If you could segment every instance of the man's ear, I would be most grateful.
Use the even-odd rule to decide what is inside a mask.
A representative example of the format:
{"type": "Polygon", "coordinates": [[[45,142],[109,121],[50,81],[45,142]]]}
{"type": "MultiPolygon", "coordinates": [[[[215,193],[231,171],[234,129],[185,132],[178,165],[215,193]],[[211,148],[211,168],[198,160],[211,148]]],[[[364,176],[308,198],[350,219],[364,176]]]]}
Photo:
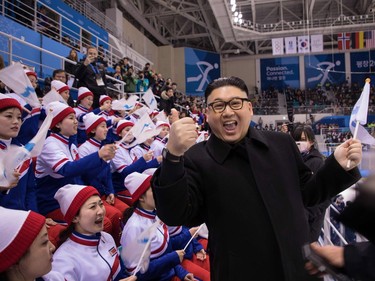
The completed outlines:
{"type": "Polygon", "coordinates": [[[72,223],[78,223],[79,219],[78,220],[78,216],[75,216],[72,221],[72,223]]]}

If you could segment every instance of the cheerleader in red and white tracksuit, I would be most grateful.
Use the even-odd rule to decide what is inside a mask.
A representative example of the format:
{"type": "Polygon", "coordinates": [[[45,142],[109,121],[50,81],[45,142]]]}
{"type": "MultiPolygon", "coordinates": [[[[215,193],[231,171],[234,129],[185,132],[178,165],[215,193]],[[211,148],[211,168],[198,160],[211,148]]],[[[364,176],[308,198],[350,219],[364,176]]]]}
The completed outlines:
{"type": "Polygon", "coordinates": [[[162,155],[162,151],[166,145],[168,138],[170,128],[170,124],[166,122],[160,121],[159,120],[156,124],[156,129],[161,128],[161,130],[158,136],[156,136],[150,147],[151,150],[153,151],[154,157],[160,156],[162,155]]]}
{"type": "MultiPolygon", "coordinates": [[[[0,187],[0,194],[0,206],[12,209],[24,210],[26,211],[31,210],[36,212],[38,211],[36,202],[35,189],[35,179],[33,171],[32,161],[28,157],[18,168],[18,175],[14,178],[18,183],[14,183],[12,188],[10,189],[0,187]]],[[[11,145],[18,146],[22,146],[15,138],[17,137],[22,123],[21,118],[22,109],[21,105],[17,100],[10,97],[8,95],[0,94],[0,154],[2,157],[6,157],[11,145]]]]}
{"type": "Polygon", "coordinates": [[[49,108],[52,108],[53,119],[50,127],[52,131],[51,135],[46,140],[42,152],[37,158],[35,174],[36,174],[36,190],[38,206],[40,213],[55,220],[64,221],[54,196],[58,189],[68,183],[74,184],[78,183],[82,183],[81,175],[93,176],[99,173],[99,171],[107,165],[106,161],[111,159],[115,154],[115,145],[108,145],[101,148],[98,153],[94,153],[82,158],[79,157],[78,150],[74,142],[71,137],[75,135],[77,131],[77,122],[74,111],[71,107],[59,102],[53,102],[49,104],[49,108]]]}
{"type": "MultiPolygon", "coordinates": [[[[161,221],[157,222],[158,219],[156,215],[155,204],[152,192],[150,185],[151,175],[147,175],[134,172],[125,179],[126,185],[131,193],[134,206],[128,209],[124,215],[124,220],[125,224],[121,239],[122,250],[121,255],[127,273],[134,274],[139,260],[139,257],[134,254],[136,245],[141,233],[148,229],[155,223],[157,223],[157,227],[154,233],[150,235],[151,242],[150,247],[150,259],[148,269],[143,273],[140,271],[135,274],[139,280],[156,280],[160,281],[183,280],[194,280],[194,275],[183,268],[180,264],[183,258],[185,252],[182,250],[173,251],[169,239],[168,227],[161,221]]],[[[144,246],[141,243],[140,247],[144,246]]]]}
{"type": "MultiPolygon", "coordinates": [[[[60,208],[68,227],[60,236],[59,247],[54,254],[52,265],[53,271],[61,273],[64,277],[66,281],[109,280],[119,280],[125,277],[121,267],[120,260],[117,251],[116,245],[111,235],[103,231],[103,224],[105,213],[105,208],[97,190],[91,186],[75,185],[68,184],[62,187],[56,192],[55,197],[59,204],[60,208]]],[[[133,278],[127,278],[125,281],[136,280],[133,278]]],[[[43,278],[49,281],[48,275],[43,278]]]]}
{"type": "Polygon", "coordinates": [[[78,99],[77,97],[78,106],[74,108],[75,113],[78,121],[77,138],[77,142],[79,146],[81,144],[84,143],[87,139],[87,137],[85,125],[83,119],[86,114],[90,112],[92,112],[95,114],[99,114],[102,110],[99,108],[92,110],[93,98],[93,94],[88,88],[84,87],[80,87],[78,90],[78,99]]]}
{"type": "Polygon", "coordinates": [[[124,184],[125,177],[135,171],[141,173],[146,169],[158,167],[161,160],[161,156],[152,160],[152,152],[147,153],[143,154],[140,158],[134,158],[134,156],[131,152],[134,147],[130,145],[134,141],[134,137],[128,133],[135,124],[130,121],[122,120],[118,123],[117,129],[117,133],[121,139],[127,134],[128,135],[124,142],[118,144],[118,149],[115,156],[111,161],[111,167],[113,184],[115,192],[119,199],[120,199],[127,204],[131,204],[131,197],[129,193],[124,184]]]}
{"type": "Polygon", "coordinates": [[[122,119],[114,115],[114,111],[112,111],[112,98],[106,95],[101,95],[99,99],[100,108],[101,110],[99,114],[97,114],[101,116],[106,120],[107,124],[108,131],[106,139],[104,142],[107,143],[112,143],[116,141],[117,139],[114,132],[113,131],[114,126],[122,119]]]}
{"type": "MultiPolygon", "coordinates": [[[[85,184],[90,185],[96,188],[102,197],[106,210],[106,216],[111,220],[112,226],[112,231],[111,233],[117,245],[119,245],[120,234],[121,232],[121,227],[120,223],[122,219],[122,215],[129,206],[120,200],[116,199],[114,192],[112,181],[112,176],[109,162],[96,176],[91,176],[87,177],[83,175],[82,178],[85,184]]],[[[93,113],[89,113],[84,118],[85,126],[89,139],[78,148],[79,154],[81,158],[94,153],[97,153],[102,145],[102,141],[106,140],[107,130],[106,122],[104,118],[93,113]]]]}

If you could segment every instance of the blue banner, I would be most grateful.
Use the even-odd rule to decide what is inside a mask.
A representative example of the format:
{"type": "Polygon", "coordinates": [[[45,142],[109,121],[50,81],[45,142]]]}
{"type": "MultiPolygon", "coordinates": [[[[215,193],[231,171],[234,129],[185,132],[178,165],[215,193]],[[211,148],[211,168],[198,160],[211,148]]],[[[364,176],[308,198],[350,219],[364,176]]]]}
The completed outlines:
{"type": "Polygon", "coordinates": [[[272,88],[277,89],[281,91],[287,87],[296,88],[300,88],[299,63],[298,57],[278,57],[280,58],[260,59],[261,77],[261,91],[267,90],[272,88]]]}
{"type": "MultiPolygon", "coordinates": [[[[67,19],[70,19],[71,23],[75,23],[85,29],[89,32],[94,36],[104,41],[104,42],[108,42],[108,32],[103,29],[96,24],[91,21],[61,1],[57,0],[39,0],[39,2],[47,6],[48,8],[53,10],[60,14],[67,19]]],[[[65,27],[66,21],[63,21],[63,26],[62,28],[63,34],[67,34],[71,33],[74,28],[72,29],[71,24],[65,27]]],[[[94,40],[92,42],[96,44],[94,40]]],[[[97,43],[100,44],[100,41],[97,43]]]]}
{"type": "Polygon", "coordinates": [[[220,54],[214,53],[189,48],[185,48],[185,65],[186,87],[186,94],[191,95],[204,95],[205,88],[210,82],[220,77],[220,54]]]}
{"type": "Polygon", "coordinates": [[[361,88],[364,84],[366,78],[371,78],[371,85],[374,85],[375,79],[375,50],[371,51],[350,53],[351,69],[351,80],[352,84],[357,83],[361,88]]]}
{"type": "Polygon", "coordinates": [[[306,80],[305,83],[306,89],[312,89],[318,86],[340,85],[346,81],[345,66],[345,58],[343,53],[338,54],[314,55],[306,55],[304,59],[305,63],[305,76],[306,80]]]}

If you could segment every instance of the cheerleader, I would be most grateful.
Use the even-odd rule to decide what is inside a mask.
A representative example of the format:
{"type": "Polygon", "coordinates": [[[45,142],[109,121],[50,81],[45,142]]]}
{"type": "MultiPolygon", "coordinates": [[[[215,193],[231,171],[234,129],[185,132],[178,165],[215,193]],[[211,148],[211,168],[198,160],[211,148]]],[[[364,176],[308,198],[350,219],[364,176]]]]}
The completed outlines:
{"type": "MultiPolygon", "coordinates": [[[[97,190],[91,186],[73,185],[69,184],[62,187],[56,192],[55,197],[59,204],[61,211],[68,226],[60,235],[59,247],[55,252],[52,264],[53,271],[58,272],[63,275],[66,281],[107,280],[116,280],[130,281],[137,280],[133,277],[122,279],[124,276],[121,266],[115,243],[111,235],[103,231],[103,225],[105,213],[105,208],[97,190]]],[[[43,279],[49,281],[48,277],[43,279]]]]}
{"type": "Polygon", "coordinates": [[[77,132],[77,122],[74,111],[71,107],[59,102],[52,102],[49,106],[53,109],[52,114],[54,115],[50,128],[52,133],[46,140],[41,154],[37,157],[35,173],[37,186],[36,192],[37,196],[37,201],[40,213],[57,220],[63,221],[63,217],[60,212],[58,202],[53,198],[58,189],[68,183],[82,183],[81,175],[94,176],[107,165],[106,161],[112,159],[115,153],[115,145],[109,145],[104,146],[96,153],[94,153],[80,159],[77,148],[72,138],[77,132]]]}
{"type": "Polygon", "coordinates": [[[90,112],[92,112],[95,114],[99,114],[104,108],[100,107],[93,110],[92,109],[93,99],[94,95],[93,94],[88,88],[84,87],[80,87],[78,90],[78,94],[77,101],[78,105],[74,110],[76,114],[76,117],[78,121],[77,137],[77,141],[78,145],[84,143],[87,139],[86,129],[84,123],[83,119],[86,114],[90,112]]]}
{"type": "Polygon", "coordinates": [[[67,105],[70,95],[70,90],[69,86],[59,80],[52,80],[51,83],[51,87],[55,89],[61,96],[66,103],[67,105]]]}
{"type": "Polygon", "coordinates": [[[168,140],[168,138],[170,127],[169,123],[161,121],[157,121],[156,126],[157,128],[161,128],[161,130],[158,136],[156,136],[154,141],[152,143],[150,148],[154,153],[154,155],[155,157],[160,156],[162,155],[162,151],[164,147],[165,147],[168,140]]]}
{"type": "MultiPolygon", "coordinates": [[[[96,188],[100,194],[106,209],[106,215],[111,221],[112,225],[112,229],[111,233],[117,245],[119,245],[120,234],[121,230],[120,222],[122,219],[122,214],[128,206],[120,200],[117,200],[114,194],[110,166],[109,162],[96,176],[82,176],[83,182],[96,188]]],[[[90,138],[78,148],[80,158],[85,157],[90,154],[97,153],[106,137],[108,131],[105,120],[104,118],[93,113],[90,113],[85,116],[84,120],[86,132],[90,138]]]]}
{"type": "MultiPolygon", "coordinates": [[[[32,159],[26,159],[18,168],[18,170],[15,174],[16,178],[16,182],[14,182],[11,189],[6,193],[0,192],[0,206],[13,209],[38,211],[35,193],[35,179],[33,171],[32,159]]],[[[5,153],[7,152],[11,144],[14,145],[21,146],[21,144],[15,139],[18,135],[22,123],[21,120],[22,107],[18,101],[4,94],[0,94],[0,150],[5,153]]],[[[6,191],[5,186],[1,190],[6,191]]]]}
{"type": "MultiPolygon", "coordinates": [[[[127,209],[124,215],[124,227],[121,239],[122,251],[121,256],[128,274],[133,274],[139,261],[139,257],[135,258],[131,250],[132,244],[136,243],[140,234],[153,225],[157,219],[154,199],[150,185],[151,175],[146,175],[135,172],[126,177],[125,183],[131,193],[134,204],[132,207],[127,209]]],[[[182,280],[194,280],[194,275],[183,268],[180,264],[182,262],[185,252],[182,250],[173,251],[169,239],[168,228],[164,223],[160,222],[157,227],[155,234],[150,237],[151,241],[151,252],[149,265],[147,271],[143,273],[139,272],[137,274],[138,280],[157,280],[161,281],[182,280]]]]}
{"type": "Polygon", "coordinates": [[[116,141],[116,136],[115,138],[112,128],[123,118],[121,118],[115,116],[113,111],[112,110],[112,98],[106,95],[101,95],[99,99],[99,104],[101,109],[102,109],[98,115],[102,116],[106,120],[107,124],[108,131],[105,143],[112,143],[116,141]]]}
{"type": "Polygon", "coordinates": [[[115,193],[118,197],[120,199],[127,204],[131,204],[131,197],[128,191],[124,185],[124,180],[126,176],[136,171],[140,173],[149,168],[159,167],[161,158],[156,158],[152,160],[153,156],[151,151],[142,155],[140,158],[135,158],[131,152],[135,145],[130,145],[135,142],[135,140],[131,133],[129,135],[128,133],[134,125],[135,124],[131,122],[126,120],[121,120],[118,124],[117,129],[117,133],[121,139],[125,137],[128,134],[128,136],[124,141],[118,145],[118,149],[114,158],[112,159],[111,164],[112,177],[115,193]]]}
{"type": "MultiPolygon", "coordinates": [[[[26,211],[7,209],[0,206],[0,228],[1,232],[0,241],[0,280],[5,281],[22,281],[33,280],[50,272],[51,268],[52,254],[55,248],[48,240],[47,231],[45,224],[45,217],[32,211],[26,211]]],[[[54,274],[55,278],[50,280],[64,280],[60,274],[54,274]]]]}

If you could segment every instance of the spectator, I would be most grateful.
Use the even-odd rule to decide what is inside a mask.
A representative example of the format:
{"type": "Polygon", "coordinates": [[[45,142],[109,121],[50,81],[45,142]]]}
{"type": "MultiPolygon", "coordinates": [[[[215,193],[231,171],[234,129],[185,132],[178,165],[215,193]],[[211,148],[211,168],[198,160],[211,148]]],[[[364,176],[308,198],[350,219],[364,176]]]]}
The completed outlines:
{"type": "Polygon", "coordinates": [[[68,56],[66,58],[72,61],[76,62],[76,64],[70,63],[72,62],[66,61],[64,63],[64,67],[66,72],[72,75],[75,75],[78,61],[78,57],[77,52],[75,49],[71,49],[68,56]]]}
{"type": "Polygon", "coordinates": [[[356,182],[361,177],[357,166],[361,160],[361,143],[357,140],[347,141],[336,149],[334,155],[328,158],[318,174],[313,175],[303,162],[296,146],[290,135],[273,132],[260,131],[249,127],[253,113],[251,104],[248,99],[248,90],[244,81],[236,77],[215,79],[206,87],[205,96],[208,107],[207,119],[212,132],[208,141],[195,144],[197,137],[196,125],[191,118],[183,118],[172,124],[161,167],[154,174],[152,183],[158,217],[168,225],[199,225],[206,221],[209,233],[211,276],[215,281],[228,280],[241,280],[249,274],[249,265],[251,265],[251,278],[255,280],[286,280],[293,281],[310,280],[304,268],[301,247],[308,239],[308,228],[304,212],[304,205],[311,206],[321,202],[356,182]],[[235,239],[231,239],[236,227],[240,227],[235,239]],[[236,198],[228,201],[228,187],[230,187],[230,198],[236,198]],[[347,159],[351,159],[351,166],[347,168],[347,159]]]}
{"type": "Polygon", "coordinates": [[[137,80],[135,75],[133,71],[134,71],[133,67],[129,67],[128,71],[127,72],[124,77],[124,82],[126,83],[125,88],[125,92],[128,93],[132,93],[136,92],[136,88],[137,80]]]}
{"type": "Polygon", "coordinates": [[[171,110],[174,106],[174,99],[173,90],[171,87],[167,87],[166,90],[161,93],[160,104],[160,110],[164,110],[164,111],[168,116],[171,112],[171,110]]]}
{"type": "Polygon", "coordinates": [[[146,63],[143,69],[144,77],[149,80],[149,85],[152,87],[155,82],[154,77],[153,79],[153,74],[154,74],[150,66],[150,63],[146,63]]]}
{"type": "Polygon", "coordinates": [[[94,109],[99,107],[99,101],[100,95],[106,94],[106,82],[105,73],[102,71],[100,71],[97,65],[98,52],[95,47],[90,46],[87,50],[87,54],[83,62],[79,63],[75,73],[75,77],[79,80],[78,83],[78,87],[87,87],[94,95],[93,107],[94,109]]]}
{"type": "Polygon", "coordinates": [[[116,65],[115,69],[115,73],[113,75],[114,78],[118,80],[123,81],[122,70],[121,72],[121,67],[120,65],[116,65]]]}
{"type": "Polygon", "coordinates": [[[136,86],[136,92],[143,92],[147,91],[147,90],[149,86],[149,81],[148,79],[144,77],[144,73],[140,71],[138,75],[138,78],[136,86]]]}
{"type": "MultiPolygon", "coordinates": [[[[301,154],[303,160],[306,165],[310,168],[313,173],[317,173],[318,170],[323,166],[324,162],[324,158],[317,148],[316,139],[311,126],[303,125],[298,125],[294,130],[292,134],[293,138],[296,142],[301,154]]],[[[328,199],[318,205],[311,207],[306,207],[306,213],[310,229],[310,243],[318,240],[324,220],[325,212],[327,208],[330,204],[330,200],[328,199]]]]}

